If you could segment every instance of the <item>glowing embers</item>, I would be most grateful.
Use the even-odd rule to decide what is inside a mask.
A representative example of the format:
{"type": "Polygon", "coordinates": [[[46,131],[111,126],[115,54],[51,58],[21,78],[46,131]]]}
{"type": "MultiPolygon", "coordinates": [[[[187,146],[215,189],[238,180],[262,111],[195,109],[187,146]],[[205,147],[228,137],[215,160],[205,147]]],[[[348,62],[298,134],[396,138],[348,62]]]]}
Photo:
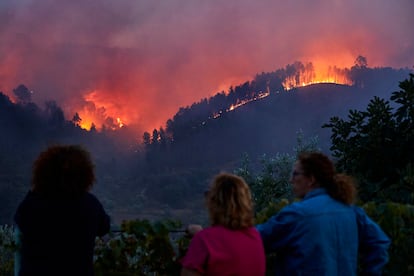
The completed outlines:
{"type": "Polygon", "coordinates": [[[270,92],[259,92],[254,98],[246,100],[243,100],[237,103],[238,104],[233,104],[225,111],[227,112],[235,110],[235,109],[248,103],[254,101],[264,98],[270,95],[270,92]]]}
{"type": "MultiPolygon", "coordinates": [[[[270,92],[266,91],[268,92],[260,92],[253,98],[246,100],[242,100],[237,102],[236,104],[232,104],[229,108],[225,110],[225,112],[229,112],[234,110],[246,104],[257,100],[262,99],[270,95],[270,92]]],[[[221,111],[218,112],[213,114],[212,118],[215,119],[221,116],[223,112],[221,111]]]]}
{"type": "Polygon", "coordinates": [[[117,116],[116,120],[119,128],[121,128],[125,125],[124,124],[120,118],[118,117],[117,116]]]}
{"type": "Polygon", "coordinates": [[[286,76],[282,84],[285,89],[289,90],[296,87],[301,87],[313,84],[322,83],[332,83],[346,85],[352,85],[353,83],[350,78],[348,69],[342,69],[335,67],[330,66],[324,69],[316,70],[312,65],[300,68],[290,75],[286,76]]]}
{"type": "Polygon", "coordinates": [[[84,96],[85,103],[81,110],[78,112],[80,119],[77,123],[81,128],[88,130],[94,129],[97,130],[107,129],[108,130],[115,130],[121,128],[125,126],[125,120],[120,117],[119,115],[121,108],[113,103],[110,99],[105,99],[101,97],[97,91],[92,91],[84,96]]]}

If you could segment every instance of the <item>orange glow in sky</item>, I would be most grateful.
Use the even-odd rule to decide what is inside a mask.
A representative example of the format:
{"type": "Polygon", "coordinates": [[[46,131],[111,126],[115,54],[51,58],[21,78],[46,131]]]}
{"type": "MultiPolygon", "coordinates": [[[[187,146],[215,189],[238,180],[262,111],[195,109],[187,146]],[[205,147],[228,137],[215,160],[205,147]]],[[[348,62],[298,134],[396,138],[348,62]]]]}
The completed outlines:
{"type": "Polygon", "coordinates": [[[81,119],[79,125],[86,130],[90,130],[93,124],[97,130],[101,130],[103,126],[112,130],[120,128],[126,125],[128,121],[128,117],[124,114],[120,117],[121,110],[112,102],[110,98],[101,99],[99,91],[94,90],[94,91],[87,93],[84,97],[85,103],[83,106],[75,107],[81,119]]]}
{"type": "Polygon", "coordinates": [[[272,72],[296,61],[313,62],[314,72],[301,74],[301,80],[287,80],[286,87],[290,84],[304,85],[316,82],[350,83],[337,69],[350,68],[359,54],[367,58],[369,67],[388,66],[397,68],[414,66],[414,36],[409,34],[414,23],[412,0],[399,0],[397,4],[388,0],[365,1],[355,0],[302,0],[224,1],[220,0],[198,1],[171,0],[167,1],[127,0],[120,1],[84,0],[59,1],[48,0],[0,0],[0,90],[13,99],[13,89],[22,84],[34,91],[32,98],[35,103],[43,107],[46,100],[55,100],[63,109],[69,121],[77,111],[82,120],[79,124],[87,130],[93,123],[98,130],[104,125],[112,129],[127,126],[135,130],[139,137],[142,132],[163,126],[179,109],[233,87],[254,79],[255,75],[264,72],[272,72]]]}

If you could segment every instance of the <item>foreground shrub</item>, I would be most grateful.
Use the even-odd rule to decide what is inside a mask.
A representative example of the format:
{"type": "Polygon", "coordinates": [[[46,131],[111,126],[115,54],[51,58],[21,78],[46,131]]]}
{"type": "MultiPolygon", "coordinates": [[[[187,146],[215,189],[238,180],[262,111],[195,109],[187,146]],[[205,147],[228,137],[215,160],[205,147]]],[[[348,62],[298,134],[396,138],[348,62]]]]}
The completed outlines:
{"type": "MultiPolygon", "coordinates": [[[[94,257],[96,276],[126,276],[149,275],[159,276],[166,275],[179,275],[181,267],[179,262],[188,247],[189,239],[182,230],[181,222],[169,220],[154,222],[145,220],[124,221],[120,231],[116,231],[103,238],[97,239],[94,257]]],[[[373,220],[377,222],[391,239],[392,243],[389,251],[390,259],[385,271],[385,275],[414,275],[414,256],[411,251],[414,247],[414,206],[412,205],[388,202],[384,203],[369,202],[362,206],[373,220]]],[[[16,249],[14,238],[14,228],[10,226],[0,226],[0,275],[8,276],[14,275],[13,269],[14,263],[14,253],[16,249]]],[[[288,200],[281,200],[271,203],[256,216],[257,223],[263,222],[289,204],[288,200]]],[[[267,254],[269,273],[273,258],[277,258],[277,254],[267,254]]]]}
{"type": "Polygon", "coordinates": [[[5,276],[14,275],[14,254],[16,247],[14,236],[14,227],[7,225],[0,225],[0,275],[5,276]]]}
{"type": "Polygon", "coordinates": [[[117,233],[112,233],[111,236],[104,239],[98,239],[95,251],[95,267],[96,275],[109,275],[113,276],[118,275],[179,275],[181,267],[179,261],[188,245],[189,241],[181,229],[181,223],[176,221],[168,220],[151,223],[147,220],[134,220],[124,222],[121,226],[121,231],[117,233]]]}
{"type": "Polygon", "coordinates": [[[414,248],[414,206],[412,205],[395,203],[391,202],[378,204],[371,202],[363,205],[363,207],[371,218],[379,224],[386,234],[390,237],[392,241],[389,252],[390,260],[386,268],[386,274],[393,275],[414,275],[414,255],[411,253],[414,248]]]}

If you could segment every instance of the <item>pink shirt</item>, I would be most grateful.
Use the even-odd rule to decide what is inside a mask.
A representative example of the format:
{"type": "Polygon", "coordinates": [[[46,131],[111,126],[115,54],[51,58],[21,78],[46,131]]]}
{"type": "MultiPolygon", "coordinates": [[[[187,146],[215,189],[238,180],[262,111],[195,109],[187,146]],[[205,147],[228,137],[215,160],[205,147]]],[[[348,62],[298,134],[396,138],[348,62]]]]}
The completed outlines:
{"type": "Polygon", "coordinates": [[[195,270],[205,275],[227,275],[250,276],[256,276],[265,275],[265,257],[263,245],[260,235],[254,227],[240,230],[231,230],[222,226],[212,226],[197,233],[193,238],[191,242],[187,253],[182,262],[182,266],[188,269],[195,270]]]}

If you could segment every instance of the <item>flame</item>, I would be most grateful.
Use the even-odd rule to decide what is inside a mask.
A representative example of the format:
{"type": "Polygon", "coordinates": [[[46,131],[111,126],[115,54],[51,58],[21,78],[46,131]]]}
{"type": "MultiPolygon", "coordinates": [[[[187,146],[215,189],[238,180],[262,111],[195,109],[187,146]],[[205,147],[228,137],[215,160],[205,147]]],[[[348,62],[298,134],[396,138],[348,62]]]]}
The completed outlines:
{"type": "Polygon", "coordinates": [[[246,100],[243,100],[241,101],[236,104],[232,104],[226,111],[227,112],[235,110],[235,109],[240,107],[250,102],[265,98],[266,97],[270,95],[270,92],[268,91],[264,92],[260,92],[256,97],[246,100]]]}
{"type": "Polygon", "coordinates": [[[81,120],[77,125],[86,130],[91,130],[91,129],[94,124],[92,117],[88,117],[90,118],[83,116],[85,115],[81,115],[81,120]]]}
{"type": "MultiPolygon", "coordinates": [[[[286,76],[286,77],[282,84],[286,90],[290,90],[293,88],[303,86],[301,87],[307,86],[312,84],[323,83],[333,83],[347,85],[352,85],[353,83],[349,76],[349,69],[346,68],[342,69],[335,66],[323,66],[319,65],[318,69],[311,63],[303,64],[298,62],[292,65],[289,69],[293,69],[291,75],[286,76]]],[[[264,98],[270,95],[269,89],[266,91],[261,91],[253,98],[245,100],[241,100],[236,103],[231,105],[225,112],[230,112],[253,101],[259,100],[264,98]]],[[[223,110],[213,114],[212,118],[215,119],[220,117],[223,113],[223,110]]]]}
{"type": "Polygon", "coordinates": [[[282,84],[286,90],[289,90],[296,87],[305,86],[313,84],[322,83],[333,83],[347,85],[352,85],[353,83],[349,77],[349,70],[345,68],[346,69],[341,69],[335,66],[324,66],[314,67],[312,63],[309,63],[304,66],[296,69],[295,74],[287,76],[282,84]]]}
{"type": "Polygon", "coordinates": [[[126,125],[126,121],[125,116],[119,116],[119,112],[120,114],[122,109],[112,102],[111,99],[102,99],[98,90],[93,91],[89,92],[83,96],[84,104],[77,113],[81,119],[77,124],[82,128],[87,130],[91,130],[93,126],[97,130],[101,130],[104,128],[115,130],[123,127],[126,125]]]}
{"type": "Polygon", "coordinates": [[[119,128],[121,128],[125,125],[124,124],[120,118],[118,117],[117,116],[116,120],[119,128]]]}
{"type": "MultiPolygon", "coordinates": [[[[122,114],[122,110],[119,104],[117,106],[114,102],[115,98],[110,98],[103,96],[108,94],[115,95],[120,95],[117,93],[102,93],[98,90],[94,90],[86,93],[83,97],[83,105],[77,111],[81,119],[77,124],[82,128],[88,130],[94,128],[99,131],[103,128],[114,130],[124,127],[129,117],[122,114]]],[[[286,91],[296,87],[305,86],[318,83],[334,83],[348,85],[353,85],[349,77],[349,68],[341,69],[335,66],[326,65],[319,63],[317,68],[311,63],[303,64],[298,62],[292,65],[291,75],[286,76],[283,85],[286,91]]],[[[216,119],[222,116],[226,112],[230,112],[253,101],[260,100],[270,95],[269,88],[265,91],[261,91],[253,98],[239,101],[231,105],[226,109],[219,111],[211,115],[210,119],[216,119]]],[[[219,90],[224,91],[225,86],[221,85],[219,90]]]]}
{"type": "MultiPolygon", "coordinates": [[[[238,108],[253,101],[259,100],[264,98],[270,95],[270,92],[268,91],[264,92],[262,92],[258,93],[256,97],[246,100],[242,100],[235,104],[230,105],[230,107],[229,108],[225,110],[225,112],[229,112],[233,111],[238,108]]],[[[216,119],[220,117],[223,113],[223,112],[221,109],[219,112],[215,113],[212,115],[212,119],[216,119]]],[[[205,123],[204,121],[203,124],[205,123]]]]}

